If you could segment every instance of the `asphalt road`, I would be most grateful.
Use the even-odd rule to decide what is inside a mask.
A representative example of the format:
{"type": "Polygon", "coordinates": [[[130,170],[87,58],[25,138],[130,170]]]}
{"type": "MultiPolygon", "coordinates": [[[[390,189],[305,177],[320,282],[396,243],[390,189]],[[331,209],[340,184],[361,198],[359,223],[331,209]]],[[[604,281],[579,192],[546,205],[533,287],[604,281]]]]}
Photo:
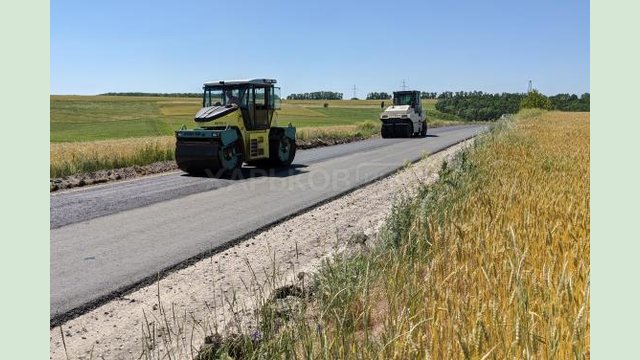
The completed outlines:
{"type": "Polygon", "coordinates": [[[50,248],[50,317],[52,322],[83,310],[87,306],[107,299],[111,294],[126,289],[167,269],[310,207],[393,172],[408,161],[417,161],[425,152],[434,153],[484,131],[485,126],[461,126],[430,129],[428,138],[396,139],[376,139],[335,146],[299,151],[291,168],[278,171],[246,169],[229,180],[188,176],[178,171],[160,175],[55,193],[50,198],[51,243],[50,248]]]}

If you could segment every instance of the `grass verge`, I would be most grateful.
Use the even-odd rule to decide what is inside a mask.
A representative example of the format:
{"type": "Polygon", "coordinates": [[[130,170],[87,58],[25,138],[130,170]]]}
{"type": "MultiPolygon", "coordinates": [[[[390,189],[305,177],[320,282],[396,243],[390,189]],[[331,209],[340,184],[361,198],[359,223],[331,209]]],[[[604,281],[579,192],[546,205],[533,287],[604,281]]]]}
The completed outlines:
{"type": "MultiPolygon", "coordinates": [[[[141,166],[160,161],[174,160],[175,140],[172,136],[151,137],[68,143],[50,143],[50,177],[54,178],[102,170],[108,170],[137,165],[141,166]]],[[[299,129],[297,134],[300,141],[305,141],[317,139],[328,140],[364,139],[379,133],[379,125],[371,121],[367,121],[353,125],[337,126],[299,129]]]]}
{"type": "MultiPolygon", "coordinates": [[[[304,302],[285,324],[269,306],[263,308],[259,343],[248,340],[242,344],[244,357],[251,358],[497,358],[588,358],[590,346],[589,299],[589,115],[585,113],[524,112],[513,122],[503,122],[471,148],[460,153],[453,163],[443,165],[438,183],[421,188],[417,196],[403,199],[396,204],[381,233],[382,246],[354,257],[338,258],[326,264],[317,277],[317,286],[311,301],[304,302]]],[[[219,358],[228,352],[224,346],[202,358],[219,358]]]]}
{"type": "MultiPolygon", "coordinates": [[[[161,161],[174,160],[175,140],[173,136],[150,137],[74,142],[50,143],[50,178],[60,178],[66,176],[87,173],[102,170],[109,170],[131,166],[142,166],[161,161]]],[[[321,143],[332,142],[340,143],[346,140],[361,140],[380,134],[380,125],[376,122],[367,120],[353,125],[346,125],[299,128],[297,134],[298,141],[305,142],[320,139],[321,143]]],[[[428,126],[433,127],[459,125],[457,121],[435,121],[428,126]]],[[[313,143],[305,144],[304,148],[313,147],[313,143]]]]}
{"type": "Polygon", "coordinates": [[[101,170],[107,170],[137,165],[146,165],[156,162],[174,159],[175,139],[169,135],[159,137],[153,137],[129,139],[105,140],[70,143],[50,143],[50,178],[56,178],[71,175],[91,172],[101,170]]]}
{"type": "Polygon", "coordinates": [[[305,141],[315,139],[335,139],[358,138],[367,138],[376,135],[380,132],[380,125],[376,122],[368,120],[354,125],[332,126],[300,128],[297,132],[297,138],[302,141],[305,141]]]}

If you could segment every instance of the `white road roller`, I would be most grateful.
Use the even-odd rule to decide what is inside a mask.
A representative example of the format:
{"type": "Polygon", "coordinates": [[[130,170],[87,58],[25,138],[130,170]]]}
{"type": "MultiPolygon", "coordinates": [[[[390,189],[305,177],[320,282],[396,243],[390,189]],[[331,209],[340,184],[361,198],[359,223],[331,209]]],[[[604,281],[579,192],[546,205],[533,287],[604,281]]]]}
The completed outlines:
{"type": "Polygon", "coordinates": [[[398,91],[393,93],[393,105],[386,108],[380,115],[380,119],[382,123],[381,130],[381,137],[388,138],[398,137],[403,138],[415,136],[426,136],[427,130],[426,116],[423,111],[420,96],[420,91],[410,90],[405,91],[398,91]]]}

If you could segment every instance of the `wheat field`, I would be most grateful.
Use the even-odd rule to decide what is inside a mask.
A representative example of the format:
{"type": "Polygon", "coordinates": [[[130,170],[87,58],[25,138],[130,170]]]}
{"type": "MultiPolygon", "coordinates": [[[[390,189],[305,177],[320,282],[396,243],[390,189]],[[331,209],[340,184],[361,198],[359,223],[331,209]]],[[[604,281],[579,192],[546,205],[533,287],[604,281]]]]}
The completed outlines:
{"type": "Polygon", "coordinates": [[[175,137],[171,136],[159,136],[153,137],[93,141],[69,143],[50,143],[50,177],[55,178],[75,174],[101,170],[118,168],[136,165],[146,165],[157,161],[170,160],[174,159],[175,137]]]}
{"type": "Polygon", "coordinates": [[[415,287],[420,291],[405,291],[390,303],[396,314],[408,303],[412,309],[401,324],[391,332],[406,335],[396,341],[389,353],[396,357],[410,350],[436,358],[458,357],[467,358],[589,358],[589,251],[590,247],[589,178],[589,114],[552,112],[527,115],[497,138],[469,153],[469,176],[462,175],[459,190],[463,199],[446,205],[441,214],[414,217],[410,224],[407,241],[415,238],[432,244],[425,254],[430,260],[417,263],[414,270],[390,279],[386,289],[415,287]]]}
{"type": "Polygon", "coordinates": [[[589,114],[534,111],[521,112],[513,122],[503,122],[491,133],[476,141],[475,146],[459,154],[455,162],[443,166],[438,183],[421,189],[418,196],[404,198],[395,205],[381,232],[382,246],[353,257],[336,259],[327,263],[317,277],[318,285],[313,299],[288,327],[273,332],[269,324],[279,321],[272,314],[263,320],[264,341],[257,347],[249,346],[250,358],[275,358],[432,359],[567,359],[590,358],[590,305],[589,114]]]}

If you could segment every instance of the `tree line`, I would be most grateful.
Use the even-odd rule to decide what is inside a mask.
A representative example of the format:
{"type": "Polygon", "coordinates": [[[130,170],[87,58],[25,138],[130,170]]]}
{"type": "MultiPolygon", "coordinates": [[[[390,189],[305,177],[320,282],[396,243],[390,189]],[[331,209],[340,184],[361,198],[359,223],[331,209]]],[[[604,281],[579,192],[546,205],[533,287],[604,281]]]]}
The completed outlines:
{"type": "Polygon", "coordinates": [[[372,93],[368,93],[366,99],[369,100],[382,100],[391,99],[392,97],[392,95],[385,92],[370,92],[372,93]]]}
{"type": "Polygon", "coordinates": [[[579,97],[574,94],[568,94],[559,94],[549,97],[551,104],[552,108],[557,110],[564,111],[590,111],[590,93],[584,93],[579,97]]]}
{"type": "Polygon", "coordinates": [[[326,91],[316,91],[316,92],[293,94],[287,95],[287,100],[343,100],[343,93],[338,92],[326,91]]]}
{"type": "Polygon", "coordinates": [[[516,113],[520,108],[520,104],[525,95],[523,94],[512,94],[508,93],[496,94],[487,94],[480,92],[461,92],[454,93],[448,92],[441,93],[435,106],[436,110],[442,112],[456,115],[466,120],[473,120],[486,121],[498,119],[503,114],[516,113]]]}
{"type": "MultiPolygon", "coordinates": [[[[590,111],[590,93],[580,95],[563,93],[547,97],[534,89],[531,93],[510,93],[492,94],[479,91],[467,91],[421,92],[421,99],[438,99],[435,108],[440,112],[455,115],[467,120],[491,121],[497,119],[503,114],[515,113],[522,107],[533,107],[563,111],[590,111]]],[[[307,93],[293,94],[287,95],[287,100],[343,100],[343,93],[330,91],[317,91],[307,93]]],[[[135,92],[107,92],[99,95],[108,96],[134,96],[157,97],[179,97],[198,98],[202,97],[202,93],[157,93],[135,92]]],[[[367,95],[367,100],[386,100],[392,98],[392,94],[385,92],[372,92],[367,95]]]]}
{"type": "Polygon", "coordinates": [[[590,94],[586,93],[581,96],[565,94],[560,94],[548,97],[535,90],[527,94],[521,93],[512,93],[490,94],[479,91],[466,92],[462,91],[454,93],[449,91],[442,92],[437,97],[436,109],[441,112],[456,115],[466,120],[492,121],[497,119],[503,114],[512,114],[517,112],[522,108],[541,108],[550,110],[569,111],[590,111],[590,94]]]}
{"type": "Polygon", "coordinates": [[[426,92],[422,91],[421,94],[420,98],[423,99],[436,99],[438,94],[437,92],[426,92]]]}

